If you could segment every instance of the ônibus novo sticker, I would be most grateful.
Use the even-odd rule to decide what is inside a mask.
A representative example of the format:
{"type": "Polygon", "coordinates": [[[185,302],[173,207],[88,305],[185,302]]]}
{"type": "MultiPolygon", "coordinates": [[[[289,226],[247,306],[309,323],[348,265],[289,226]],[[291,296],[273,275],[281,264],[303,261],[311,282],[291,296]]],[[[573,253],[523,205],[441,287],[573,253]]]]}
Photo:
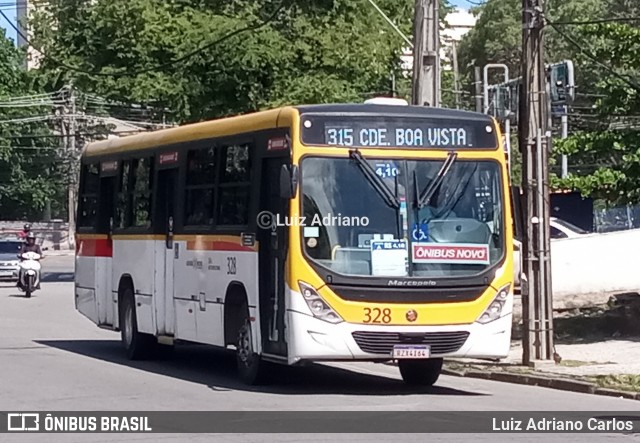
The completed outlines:
{"type": "Polygon", "coordinates": [[[490,264],[489,251],[489,246],[480,244],[461,244],[449,243],[445,244],[429,243],[414,243],[412,250],[412,259],[413,263],[463,264],[479,264],[486,265],[490,264]]]}

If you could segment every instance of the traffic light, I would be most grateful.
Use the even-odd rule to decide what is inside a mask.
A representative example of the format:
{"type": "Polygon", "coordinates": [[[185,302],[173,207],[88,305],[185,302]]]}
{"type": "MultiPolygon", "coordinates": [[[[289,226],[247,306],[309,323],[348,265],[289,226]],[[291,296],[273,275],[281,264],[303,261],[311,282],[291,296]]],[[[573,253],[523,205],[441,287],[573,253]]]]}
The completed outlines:
{"type": "Polygon", "coordinates": [[[575,96],[575,88],[574,69],[572,61],[565,61],[560,63],[554,64],[548,67],[548,75],[550,90],[551,105],[565,105],[571,103],[575,96]]]}

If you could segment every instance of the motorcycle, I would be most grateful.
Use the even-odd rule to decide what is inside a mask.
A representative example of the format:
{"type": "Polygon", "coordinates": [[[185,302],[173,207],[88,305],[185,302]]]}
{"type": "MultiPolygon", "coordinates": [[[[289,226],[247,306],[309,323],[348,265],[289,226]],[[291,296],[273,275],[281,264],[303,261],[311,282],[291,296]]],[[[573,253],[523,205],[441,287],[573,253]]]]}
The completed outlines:
{"type": "Polygon", "coordinates": [[[17,255],[20,259],[20,267],[18,287],[21,291],[25,292],[25,297],[30,298],[32,293],[37,289],[39,289],[41,269],[40,259],[42,258],[41,255],[35,252],[27,252],[17,255]]]}

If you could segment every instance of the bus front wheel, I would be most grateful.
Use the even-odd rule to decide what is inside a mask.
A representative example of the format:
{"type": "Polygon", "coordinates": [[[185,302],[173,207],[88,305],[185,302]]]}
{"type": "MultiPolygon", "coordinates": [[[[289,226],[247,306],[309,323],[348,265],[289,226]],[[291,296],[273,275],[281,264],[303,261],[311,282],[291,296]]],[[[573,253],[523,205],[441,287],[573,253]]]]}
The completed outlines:
{"type": "Polygon", "coordinates": [[[128,358],[132,360],[144,359],[150,356],[156,348],[156,340],[154,336],[149,334],[139,333],[137,325],[137,320],[133,290],[129,286],[123,290],[120,314],[120,320],[121,338],[128,358]]]}
{"type": "Polygon", "coordinates": [[[413,360],[399,360],[398,363],[399,369],[403,380],[406,384],[413,385],[431,386],[436,383],[442,370],[443,362],[443,358],[435,358],[437,359],[413,360]]]}
{"type": "Polygon", "coordinates": [[[240,379],[245,383],[251,385],[257,385],[264,381],[265,370],[264,363],[255,351],[251,329],[251,322],[248,315],[244,319],[238,331],[236,357],[237,368],[240,379]]]}

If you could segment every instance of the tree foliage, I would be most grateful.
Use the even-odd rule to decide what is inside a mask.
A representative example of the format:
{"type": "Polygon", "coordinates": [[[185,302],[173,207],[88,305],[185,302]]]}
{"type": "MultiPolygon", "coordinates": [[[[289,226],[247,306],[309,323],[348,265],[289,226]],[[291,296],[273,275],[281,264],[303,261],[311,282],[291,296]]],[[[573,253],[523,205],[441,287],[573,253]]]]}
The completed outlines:
{"type": "MultiPolygon", "coordinates": [[[[580,190],[583,194],[603,199],[612,204],[640,201],[640,166],[637,162],[639,143],[638,130],[640,121],[631,117],[640,115],[638,90],[616,76],[613,71],[640,85],[640,36],[638,27],[634,27],[632,22],[585,24],[565,24],[569,22],[585,22],[624,17],[636,17],[640,15],[640,3],[634,0],[549,0],[545,17],[548,24],[545,28],[545,54],[547,64],[568,59],[574,61],[578,96],[569,111],[570,137],[566,140],[554,140],[554,162],[558,165],[561,154],[569,155],[570,177],[562,180],[552,174],[554,188],[580,190]]],[[[463,40],[460,51],[461,67],[467,66],[467,84],[471,85],[471,67],[492,63],[507,63],[514,78],[520,74],[522,10],[520,0],[489,0],[475,11],[479,16],[477,25],[463,40]]],[[[556,165],[552,172],[559,172],[556,165]]]]}
{"type": "Polygon", "coordinates": [[[600,78],[595,85],[599,97],[593,106],[600,121],[593,130],[579,132],[557,146],[557,154],[567,154],[571,160],[579,165],[589,165],[585,170],[575,170],[566,180],[557,180],[557,186],[570,186],[592,196],[604,199],[613,204],[636,203],[640,201],[640,28],[618,23],[587,25],[581,31],[595,43],[590,46],[593,56],[611,70],[624,77],[627,81],[608,73],[600,78]]]}
{"type": "MultiPolygon", "coordinates": [[[[190,121],[252,111],[292,103],[344,101],[360,101],[372,95],[390,93],[392,74],[400,75],[399,56],[405,43],[366,0],[225,0],[99,0],[92,2],[81,0],[58,0],[33,16],[34,42],[46,55],[42,63],[41,71],[50,87],[56,88],[72,79],[79,88],[119,101],[151,103],[175,111],[179,121],[190,121]],[[242,28],[262,23],[275,14],[274,18],[260,28],[239,34],[220,42],[221,37],[242,28]],[[179,63],[170,63],[199,49],[203,50],[179,63]],[[64,66],[80,68],[74,72],[64,66]]],[[[378,0],[378,4],[406,33],[410,32],[414,1],[410,0],[378,0]]]]}
{"type": "MultiPolygon", "coordinates": [[[[0,75],[0,102],[4,102],[0,109],[0,218],[5,219],[34,218],[40,217],[48,201],[56,200],[62,191],[59,167],[57,143],[45,121],[28,121],[29,117],[47,115],[51,111],[50,107],[16,107],[7,102],[11,97],[28,96],[42,92],[35,84],[33,79],[23,68],[24,55],[14,47],[12,42],[2,33],[0,37],[0,75]]],[[[53,210],[62,211],[54,203],[53,210]]]]}

